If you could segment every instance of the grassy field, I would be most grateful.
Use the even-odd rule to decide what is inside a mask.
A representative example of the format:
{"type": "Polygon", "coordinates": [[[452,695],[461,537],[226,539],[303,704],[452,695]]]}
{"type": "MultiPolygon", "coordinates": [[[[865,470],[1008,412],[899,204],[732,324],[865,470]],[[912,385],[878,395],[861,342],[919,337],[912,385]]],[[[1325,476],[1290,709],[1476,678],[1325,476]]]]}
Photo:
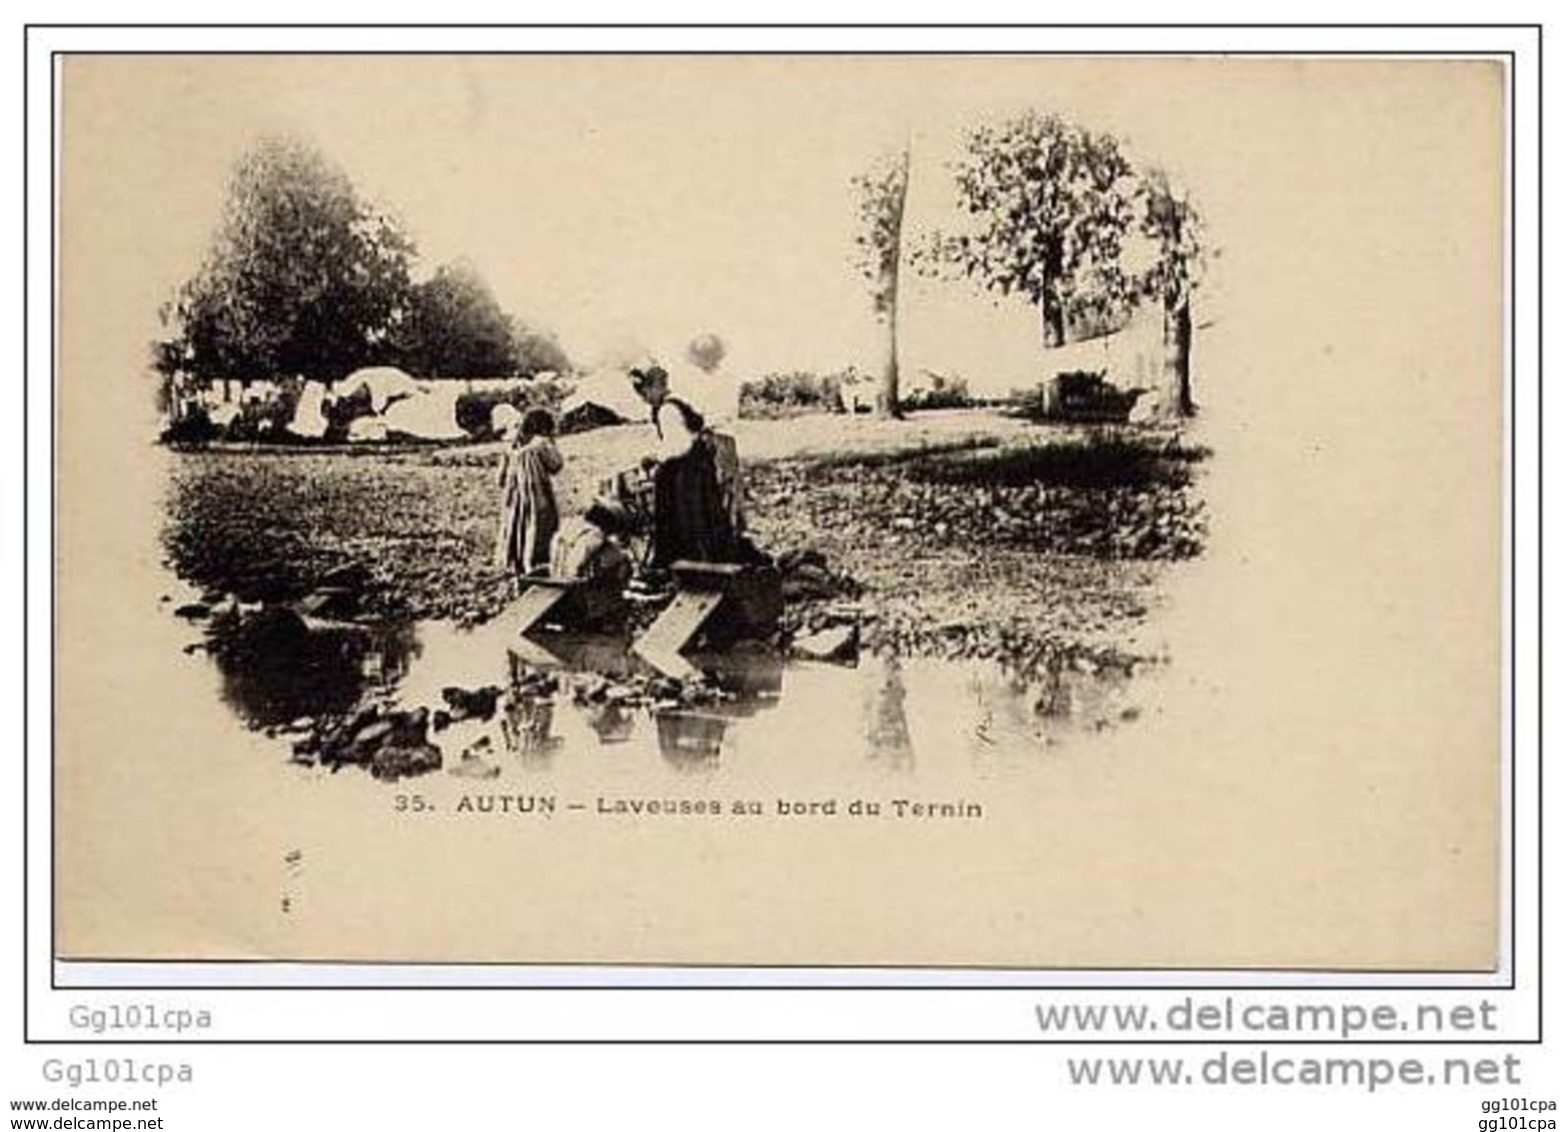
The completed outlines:
{"type": "MultiPolygon", "coordinates": [[[[740,422],[733,428],[744,460],[750,524],[757,541],[772,554],[813,550],[858,593],[870,616],[874,640],[910,652],[994,656],[1044,644],[1111,646],[1147,613],[1163,562],[1200,553],[1204,519],[1197,489],[1201,450],[1181,446],[1168,434],[1144,431],[1043,428],[984,411],[954,411],[889,422],[837,416],[740,422]]],[[[499,448],[485,445],[393,451],[217,449],[174,454],[165,544],[172,569],[206,590],[252,601],[297,599],[325,580],[353,586],[367,613],[480,621],[497,614],[509,598],[509,584],[493,564],[500,495],[494,481],[499,448]]],[[[566,513],[583,509],[603,476],[634,464],[651,446],[647,427],[630,424],[562,438],[566,467],[557,485],[566,513]]],[[[791,609],[791,624],[810,627],[814,609],[791,609]]]]}

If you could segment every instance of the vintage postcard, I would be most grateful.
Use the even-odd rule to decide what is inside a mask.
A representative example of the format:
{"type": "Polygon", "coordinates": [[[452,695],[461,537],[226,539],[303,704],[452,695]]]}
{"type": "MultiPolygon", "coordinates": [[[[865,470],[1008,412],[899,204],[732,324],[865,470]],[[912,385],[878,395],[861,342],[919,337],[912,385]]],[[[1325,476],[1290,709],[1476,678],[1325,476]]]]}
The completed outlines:
{"type": "Polygon", "coordinates": [[[57,958],[917,968],[1493,972],[1503,960],[1505,714],[1507,72],[1473,59],[790,55],[65,55],[60,62],[56,410],[55,946],[57,958]]]}

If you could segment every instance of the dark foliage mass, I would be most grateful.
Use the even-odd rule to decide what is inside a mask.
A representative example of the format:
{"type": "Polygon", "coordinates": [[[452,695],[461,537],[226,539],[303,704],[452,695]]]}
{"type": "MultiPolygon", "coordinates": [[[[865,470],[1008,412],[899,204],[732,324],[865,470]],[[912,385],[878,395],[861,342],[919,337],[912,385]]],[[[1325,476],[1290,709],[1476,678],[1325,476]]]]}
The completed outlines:
{"type": "Polygon", "coordinates": [[[1122,328],[1137,305],[1152,302],[1163,310],[1165,349],[1163,373],[1153,404],[1153,415],[1171,420],[1190,415],[1195,409],[1191,387],[1191,295],[1202,276],[1205,252],[1201,216],[1190,196],[1161,169],[1134,165],[1116,136],[1091,130],[1052,114],[1029,110],[1010,119],[969,129],[962,154],[950,165],[960,218],[949,231],[934,231],[915,243],[908,258],[926,275],[960,277],[995,295],[1021,297],[1039,312],[1041,343],[1046,347],[1122,328]]]}
{"type": "Polygon", "coordinates": [[[492,425],[494,409],[503,404],[512,406],[522,413],[534,408],[542,408],[558,415],[566,396],[566,387],[558,382],[542,379],[536,379],[514,389],[491,391],[476,391],[465,393],[458,397],[455,408],[457,425],[473,437],[480,440],[494,439],[495,435],[492,425]]]}
{"type": "Polygon", "coordinates": [[[395,355],[405,370],[420,377],[475,378],[532,375],[545,371],[562,372],[570,367],[563,349],[549,336],[523,329],[501,306],[483,277],[470,264],[443,265],[431,279],[411,289],[406,318],[394,333],[395,355]]]}
{"type": "Polygon", "coordinates": [[[287,374],[333,381],[360,366],[391,360],[390,330],[406,309],[414,245],[398,223],[361,200],[344,172],[311,147],[293,138],[268,138],[241,159],[234,172],[222,219],[205,262],[163,314],[174,333],[154,348],[160,369],[182,369],[208,378],[249,379],[287,374]]]}
{"type": "Polygon", "coordinates": [[[902,408],[911,411],[968,408],[976,403],[969,390],[968,382],[963,378],[932,374],[929,386],[910,391],[902,400],[902,408]]]}
{"type": "Polygon", "coordinates": [[[762,419],[794,416],[816,412],[841,412],[844,408],[842,392],[843,375],[795,371],[770,374],[742,384],[740,396],[740,416],[762,419]]]}
{"type": "Polygon", "coordinates": [[[262,140],[235,166],[220,222],[204,262],[160,313],[169,335],[152,344],[152,366],[162,374],[186,373],[204,380],[290,377],[334,381],[365,365],[395,364],[423,377],[499,377],[570,368],[561,346],[546,334],[521,326],[503,310],[486,282],[470,264],[442,265],[426,282],[414,283],[417,261],[414,241],[395,218],[371,205],[354,187],[345,172],[306,142],[281,135],[262,140]]]}

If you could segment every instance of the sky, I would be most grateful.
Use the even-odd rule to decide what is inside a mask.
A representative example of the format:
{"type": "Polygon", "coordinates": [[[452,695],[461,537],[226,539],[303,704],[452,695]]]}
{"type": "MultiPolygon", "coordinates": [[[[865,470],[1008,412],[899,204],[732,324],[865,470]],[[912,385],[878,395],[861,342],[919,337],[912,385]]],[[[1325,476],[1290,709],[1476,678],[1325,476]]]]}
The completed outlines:
{"type": "MultiPolygon", "coordinates": [[[[61,244],[66,330],[141,368],[161,305],[196,268],[213,235],[233,162],[263,134],[287,130],[315,141],[373,202],[397,215],[418,244],[424,269],[466,258],[489,280],[502,304],[525,323],[556,333],[579,365],[646,353],[673,359],[696,333],[716,332],[729,346],[726,370],[742,378],[777,370],[880,369],[887,342],[853,262],[854,176],[906,144],[912,153],[906,241],[957,220],[950,168],[966,129],[1032,107],[1117,136],[1136,163],[1166,168],[1203,210],[1211,259],[1194,307],[1198,324],[1242,327],[1262,351],[1314,350],[1323,330],[1394,344],[1378,327],[1403,326],[1398,342],[1436,343],[1462,305],[1446,281],[1491,250],[1439,236],[1472,223],[1497,198],[1499,74],[1483,64],[1287,60],[840,56],[103,56],[65,59],[61,244]],[[1330,295],[1331,318],[1308,317],[1330,295]],[[1376,281],[1396,274],[1394,294],[1376,281]]],[[[1037,314],[1021,299],[996,300],[963,281],[933,280],[905,270],[899,322],[902,371],[957,373],[986,393],[1036,384],[1042,367],[1037,314]]],[[[1197,365],[1215,335],[1197,333],[1197,365]]]]}
{"type": "MultiPolygon", "coordinates": [[[[913,236],[954,219],[949,163],[964,128],[1029,105],[1052,109],[1136,143],[1139,134],[1167,150],[1155,159],[1179,168],[1181,139],[1193,122],[1168,113],[1147,82],[1125,82],[1099,63],[844,58],[293,57],[100,57],[68,61],[65,99],[90,162],[108,171],[123,221],[138,234],[141,300],[148,315],[194,269],[212,233],[233,161],[262,134],[286,130],[310,139],[344,167],[363,194],[401,219],[418,244],[423,267],[466,258],[488,278],[503,304],[525,322],[555,332],[581,363],[646,350],[665,356],[706,330],[724,337],[737,370],[877,368],[886,347],[852,257],[856,220],[851,178],[906,144],[913,152],[908,224],[913,236]]],[[[1037,316],[1019,299],[997,306],[967,285],[906,280],[935,309],[926,339],[976,334],[1031,353],[1037,341],[1037,316]]],[[[904,330],[916,344],[924,327],[904,318],[904,330]]]]}

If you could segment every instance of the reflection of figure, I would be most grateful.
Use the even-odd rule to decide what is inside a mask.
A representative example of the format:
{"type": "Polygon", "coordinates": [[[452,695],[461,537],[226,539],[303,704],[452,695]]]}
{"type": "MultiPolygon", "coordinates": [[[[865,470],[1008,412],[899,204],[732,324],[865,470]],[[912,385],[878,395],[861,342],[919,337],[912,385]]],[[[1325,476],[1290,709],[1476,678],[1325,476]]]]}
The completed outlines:
{"type": "Polygon", "coordinates": [[[1045,662],[1040,685],[1035,698],[1035,713],[1046,718],[1067,718],[1072,714],[1073,702],[1072,692],[1064,677],[1064,663],[1060,653],[1052,651],[1045,662]]]}
{"type": "Polygon", "coordinates": [[[657,713],[656,720],[660,750],[665,760],[675,766],[688,769],[715,765],[719,757],[728,721],[720,715],[682,711],[666,711],[657,713]]]}
{"type": "Polygon", "coordinates": [[[394,622],[371,631],[370,646],[361,665],[364,675],[386,689],[392,688],[407,675],[413,658],[419,655],[421,648],[413,622],[394,622]]]}
{"type": "Polygon", "coordinates": [[[560,737],[552,735],[554,716],[554,701],[547,699],[513,695],[508,698],[501,722],[502,733],[509,750],[525,762],[549,762],[564,743],[560,737]]]}
{"type": "Polygon", "coordinates": [[[904,768],[913,765],[913,751],[905,707],[906,695],[900,661],[895,655],[888,655],[880,660],[879,669],[873,673],[867,704],[866,732],[872,759],[885,760],[891,767],[904,768]]]}
{"type": "Polygon", "coordinates": [[[776,648],[763,642],[742,641],[726,651],[696,654],[691,657],[692,662],[705,671],[724,695],[724,714],[731,716],[750,716],[761,710],[775,706],[782,695],[784,672],[783,656],[776,648]]]}
{"type": "Polygon", "coordinates": [[[585,709],[588,724],[597,735],[601,743],[606,745],[624,743],[631,739],[635,729],[635,715],[622,704],[614,702],[588,704],[585,709]]]}
{"type": "Polygon", "coordinates": [[[503,458],[499,473],[499,483],[503,491],[501,531],[498,549],[499,564],[519,576],[548,567],[550,543],[559,525],[559,517],[551,477],[561,469],[563,462],[553,442],[554,420],[547,411],[534,409],[524,416],[513,445],[503,458]]]}

